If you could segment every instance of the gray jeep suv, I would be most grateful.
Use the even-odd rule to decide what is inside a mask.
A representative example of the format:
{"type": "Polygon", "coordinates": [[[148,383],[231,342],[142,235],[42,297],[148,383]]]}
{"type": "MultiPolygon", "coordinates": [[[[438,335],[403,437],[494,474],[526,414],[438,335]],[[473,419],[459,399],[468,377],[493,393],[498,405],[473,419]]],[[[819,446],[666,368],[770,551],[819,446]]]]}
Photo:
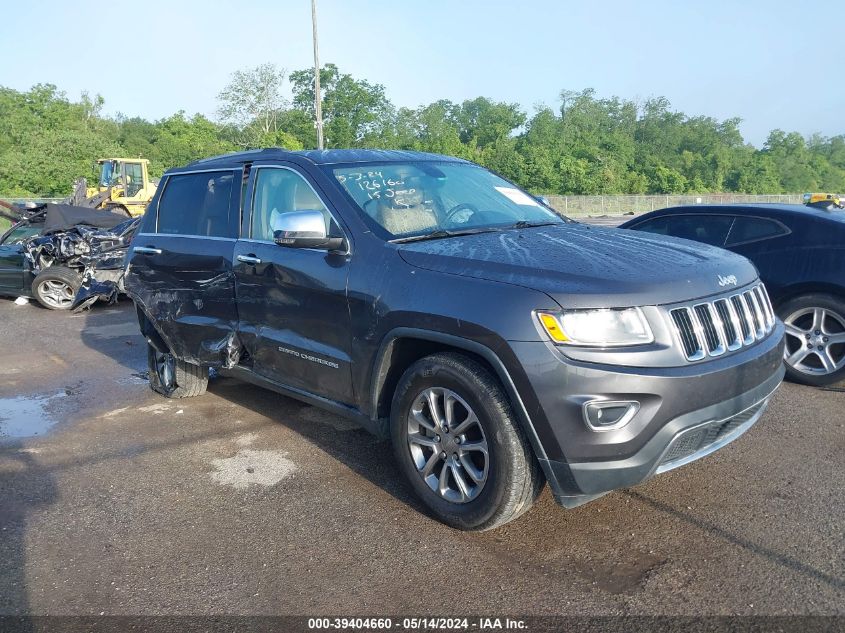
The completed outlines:
{"type": "Polygon", "coordinates": [[[511,183],[472,163],[444,156],[398,151],[339,150],[294,152],[272,149],[209,158],[166,173],[127,254],[125,284],[148,342],[151,387],[167,397],[195,396],[206,390],[209,367],[349,417],[376,434],[391,438],[397,463],[414,490],[437,518],[460,529],[491,529],[526,512],[547,480],[557,501],[569,508],[707,455],[741,435],[758,420],[783,376],[783,332],[754,267],[746,259],[712,246],[572,223],[511,183]]]}

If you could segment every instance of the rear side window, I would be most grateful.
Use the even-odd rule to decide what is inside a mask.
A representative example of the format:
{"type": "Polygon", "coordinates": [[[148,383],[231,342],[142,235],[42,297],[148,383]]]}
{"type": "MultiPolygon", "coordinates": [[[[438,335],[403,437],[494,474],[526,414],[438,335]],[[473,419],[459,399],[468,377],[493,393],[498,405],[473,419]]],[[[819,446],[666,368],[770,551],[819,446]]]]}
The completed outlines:
{"type": "Polygon", "coordinates": [[[766,239],[786,234],[788,231],[780,224],[774,221],[762,218],[750,217],[737,217],[730,232],[727,244],[728,246],[766,239]]]}
{"type": "Polygon", "coordinates": [[[664,216],[649,220],[634,227],[637,230],[663,235],[667,235],[705,243],[719,247],[723,246],[734,219],[732,216],[712,215],[673,215],[664,216]]]}
{"type": "Polygon", "coordinates": [[[232,192],[235,179],[234,172],[209,172],[175,175],[169,177],[158,206],[158,233],[168,234],[235,238],[233,224],[230,219],[232,192]]]}

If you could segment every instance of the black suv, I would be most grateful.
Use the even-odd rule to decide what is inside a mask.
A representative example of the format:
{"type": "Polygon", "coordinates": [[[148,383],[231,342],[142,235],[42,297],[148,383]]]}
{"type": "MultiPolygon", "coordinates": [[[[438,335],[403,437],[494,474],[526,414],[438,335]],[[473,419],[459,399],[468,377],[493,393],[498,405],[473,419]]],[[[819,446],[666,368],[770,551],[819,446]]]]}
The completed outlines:
{"type": "Polygon", "coordinates": [[[376,434],[391,438],[398,464],[416,492],[439,519],[460,529],[490,529],[526,512],[547,480],[558,502],[569,508],[704,456],[738,437],[757,421],[783,376],[783,331],[754,268],[746,259],[713,247],[570,222],[511,183],[468,161],[416,152],[345,150],[292,152],[272,149],[209,158],[166,173],[127,254],[125,285],[137,308],[141,329],[148,341],[151,386],[167,397],[195,396],[206,390],[209,367],[352,418],[376,434]]]}

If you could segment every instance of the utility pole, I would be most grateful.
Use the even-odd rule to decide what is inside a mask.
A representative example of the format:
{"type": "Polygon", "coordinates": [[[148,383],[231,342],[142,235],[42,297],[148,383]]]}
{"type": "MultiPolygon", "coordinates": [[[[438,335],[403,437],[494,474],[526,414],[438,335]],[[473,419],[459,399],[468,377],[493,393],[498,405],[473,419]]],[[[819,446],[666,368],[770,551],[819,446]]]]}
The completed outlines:
{"type": "Polygon", "coordinates": [[[318,46],[316,0],[311,0],[312,12],[313,45],[314,59],[314,67],[315,77],[314,81],[315,93],[315,125],[317,132],[318,149],[324,150],[323,127],[321,102],[320,79],[320,70],[318,46]]]}

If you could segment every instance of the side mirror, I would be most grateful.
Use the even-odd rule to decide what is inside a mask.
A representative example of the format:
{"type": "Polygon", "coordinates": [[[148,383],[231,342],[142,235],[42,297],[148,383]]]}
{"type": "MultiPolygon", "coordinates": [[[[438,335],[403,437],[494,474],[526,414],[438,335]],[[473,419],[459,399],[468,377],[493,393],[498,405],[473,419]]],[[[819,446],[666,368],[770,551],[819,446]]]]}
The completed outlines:
{"type": "Polygon", "coordinates": [[[300,211],[281,214],[274,222],[273,227],[274,240],[277,245],[290,248],[308,248],[332,251],[338,251],[344,249],[345,239],[341,237],[329,237],[326,232],[324,214],[318,211],[300,211]]]}
{"type": "Polygon", "coordinates": [[[535,199],[543,205],[547,207],[552,208],[550,202],[546,196],[539,195],[541,196],[535,196],[535,199]]]}

